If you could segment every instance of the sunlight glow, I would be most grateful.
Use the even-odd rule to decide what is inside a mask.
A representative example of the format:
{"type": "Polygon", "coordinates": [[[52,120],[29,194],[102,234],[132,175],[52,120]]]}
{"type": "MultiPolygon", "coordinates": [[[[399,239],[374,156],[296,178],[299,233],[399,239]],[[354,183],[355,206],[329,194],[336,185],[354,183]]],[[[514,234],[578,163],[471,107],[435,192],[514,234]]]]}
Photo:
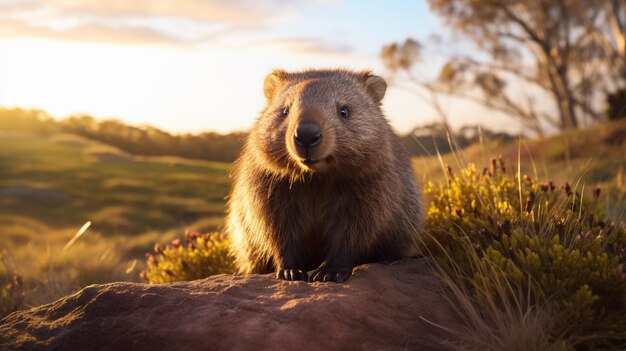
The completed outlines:
{"type": "MultiPolygon", "coordinates": [[[[4,22],[0,32],[0,106],[42,109],[59,118],[77,114],[89,114],[99,119],[115,118],[134,125],[151,125],[171,132],[194,133],[210,130],[224,132],[249,129],[264,104],[262,85],[264,76],[273,69],[299,70],[307,68],[329,68],[370,69],[381,75],[386,74],[378,56],[382,45],[411,36],[424,36],[433,29],[424,4],[414,5],[395,3],[384,6],[374,1],[313,2],[299,5],[299,12],[291,4],[284,10],[280,2],[269,1],[267,6],[255,5],[184,2],[176,11],[184,11],[179,17],[167,15],[147,2],[96,5],[90,2],[46,0],[38,11],[25,6],[0,4],[0,20],[4,22]],[[193,6],[225,6],[208,19],[196,14],[193,6]],[[255,11],[256,21],[245,24],[230,17],[248,11],[255,11]],[[381,23],[370,23],[375,16],[381,23]],[[394,13],[381,14],[383,8],[394,13]],[[350,10],[350,18],[341,15],[350,10]]],[[[428,105],[408,93],[390,85],[384,101],[385,112],[396,130],[406,132],[416,126],[436,121],[436,115],[428,105]]],[[[447,106],[451,114],[461,111],[452,126],[486,121],[493,127],[493,118],[478,109],[454,102],[447,106]]],[[[498,125],[510,128],[507,121],[499,118],[498,125]]]]}

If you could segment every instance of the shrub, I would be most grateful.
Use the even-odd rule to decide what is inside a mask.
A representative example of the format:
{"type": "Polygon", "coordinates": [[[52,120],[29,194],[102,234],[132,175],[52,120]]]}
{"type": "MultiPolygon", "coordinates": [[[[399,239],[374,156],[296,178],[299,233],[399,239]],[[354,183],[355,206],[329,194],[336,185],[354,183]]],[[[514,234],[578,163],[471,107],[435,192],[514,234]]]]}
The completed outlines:
{"type": "MultiPolygon", "coordinates": [[[[520,176],[507,170],[502,159],[492,159],[491,167],[479,171],[471,164],[456,175],[450,167],[446,167],[446,182],[426,184],[425,193],[430,199],[425,227],[425,247],[436,260],[441,273],[461,316],[465,318],[467,329],[458,331],[458,343],[449,346],[470,349],[498,350],[502,349],[583,350],[602,348],[617,348],[626,343],[626,227],[623,222],[615,224],[605,219],[600,209],[601,191],[597,188],[584,190],[567,183],[558,186],[551,181],[538,182],[526,175],[520,176]]],[[[155,245],[155,254],[147,254],[148,268],[141,275],[151,283],[163,283],[203,278],[214,274],[234,272],[233,259],[228,250],[229,243],[222,234],[185,233],[186,246],[178,238],[163,248],[155,245]]]]}
{"type": "MultiPolygon", "coordinates": [[[[539,316],[541,327],[533,326],[534,330],[541,330],[551,349],[575,349],[615,348],[626,343],[626,274],[623,269],[626,258],[626,230],[624,223],[614,224],[604,220],[597,204],[601,191],[595,188],[590,192],[578,191],[569,182],[558,187],[552,182],[537,182],[525,175],[521,177],[507,173],[502,159],[492,159],[491,168],[479,172],[471,164],[457,175],[447,166],[446,182],[426,185],[425,193],[431,197],[425,229],[427,249],[436,257],[457,299],[457,304],[470,325],[486,324],[495,338],[482,337],[482,342],[487,349],[513,348],[524,331],[516,329],[532,315],[539,316]]],[[[477,330],[468,330],[462,334],[476,336],[477,330]]]]}
{"type": "Polygon", "coordinates": [[[233,259],[229,251],[229,244],[224,235],[217,233],[201,234],[197,232],[187,232],[184,237],[187,244],[185,246],[179,238],[162,248],[157,244],[154,249],[155,254],[147,253],[147,269],[139,275],[151,283],[166,283],[199,279],[212,275],[224,273],[231,273],[235,271],[233,259]]]}

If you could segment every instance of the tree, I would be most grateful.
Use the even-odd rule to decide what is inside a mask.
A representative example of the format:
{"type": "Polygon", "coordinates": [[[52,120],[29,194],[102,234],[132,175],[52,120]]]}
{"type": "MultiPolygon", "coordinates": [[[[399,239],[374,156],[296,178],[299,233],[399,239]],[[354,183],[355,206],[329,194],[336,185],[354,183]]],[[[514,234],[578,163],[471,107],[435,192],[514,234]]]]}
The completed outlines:
{"type": "Polygon", "coordinates": [[[603,26],[590,27],[595,31],[595,38],[600,44],[605,53],[610,57],[612,66],[617,74],[621,74],[622,77],[626,76],[626,5],[624,0],[595,0],[600,4],[604,3],[604,9],[601,7],[597,10],[604,15],[599,17],[600,23],[608,24],[609,29],[602,30],[603,26]]]}
{"type": "Polygon", "coordinates": [[[435,111],[445,129],[449,130],[449,117],[441,105],[437,88],[428,79],[418,78],[412,71],[413,66],[422,60],[422,52],[423,45],[414,39],[408,38],[403,44],[394,43],[384,46],[381,53],[381,58],[385,66],[391,74],[390,80],[404,72],[404,77],[411,85],[406,85],[396,82],[396,85],[403,89],[407,90],[431,106],[435,111]]]}
{"type": "MultiPolygon", "coordinates": [[[[608,93],[623,88],[626,80],[626,1],[622,0],[429,0],[430,9],[443,18],[444,22],[463,38],[470,40],[477,49],[469,54],[453,54],[442,67],[439,76],[428,86],[439,94],[448,94],[465,98],[519,120],[529,129],[540,134],[548,124],[559,129],[576,128],[586,123],[605,119],[603,100],[608,93]]],[[[405,49],[406,43],[395,46],[397,53],[405,49]]],[[[389,53],[390,45],[383,49],[383,56],[389,53]]]]}

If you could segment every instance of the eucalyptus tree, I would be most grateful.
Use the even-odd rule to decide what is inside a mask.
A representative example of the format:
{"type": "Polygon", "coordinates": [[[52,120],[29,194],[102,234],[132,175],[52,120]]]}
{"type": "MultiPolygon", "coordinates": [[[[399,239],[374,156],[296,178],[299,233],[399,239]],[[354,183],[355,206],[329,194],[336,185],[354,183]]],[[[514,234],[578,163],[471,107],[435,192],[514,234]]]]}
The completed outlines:
{"type": "MultiPolygon", "coordinates": [[[[450,55],[434,81],[419,84],[439,94],[447,94],[465,98],[519,120],[529,129],[540,134],[548,125],[559,129],[576,128],[605,118],[603,102],[609,93],[625,88],[626,79],[626,0],[429,0],[429,6],[457,36],[472,43],[472,49],[450,55]]],[[[409,71],[415,62],[423,58],[422,54],[405,55],[407,51],[423,50],[422,46],[409,41],[386,46],[383,50],[383,62],[396,71],[409,71]]]]}

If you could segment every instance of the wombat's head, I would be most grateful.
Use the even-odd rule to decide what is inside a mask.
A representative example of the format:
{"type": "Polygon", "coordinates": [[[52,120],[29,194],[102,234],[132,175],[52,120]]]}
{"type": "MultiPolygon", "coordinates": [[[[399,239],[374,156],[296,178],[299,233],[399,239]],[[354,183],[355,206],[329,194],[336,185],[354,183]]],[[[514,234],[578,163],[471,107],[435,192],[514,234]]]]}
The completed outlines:
{"type": "Polygon", "coordinates": [[[254,127],[250,136],[253,147],[268,168],[278,173],[293,174],[329,172],[338,172],[344,175],[356,174],[376,170],[390,152],[387,135],[392,132],[380,109],[380,104],[386,90],[386,83],[382,78],[366,72],[354,72],[343,70],[313,70],[295,73],[289,73],[282,71],[274,71],[265,78],[264,92],[268,103],[254,127]]]}

